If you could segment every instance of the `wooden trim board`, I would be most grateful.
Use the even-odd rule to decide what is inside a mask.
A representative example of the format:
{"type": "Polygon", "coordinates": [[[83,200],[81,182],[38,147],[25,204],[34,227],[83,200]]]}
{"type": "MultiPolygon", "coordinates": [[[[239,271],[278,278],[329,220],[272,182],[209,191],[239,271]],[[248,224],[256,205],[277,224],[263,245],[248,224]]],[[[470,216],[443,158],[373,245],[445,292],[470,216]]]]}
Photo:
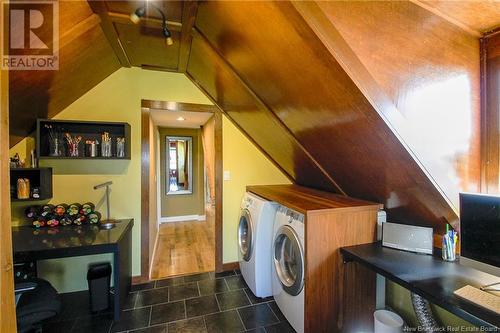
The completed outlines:
{"type": "Polygon", "coordinates": [[[226,271],[235,270],[240,268],[239,263],[240,262],[230,262],[228,263],[224,263],[222,266],[222,271],[226,271]]]}
{"type": "Polygon", "coordinates": [[[150,171],[150,146],[149,142],[150,136],[149,126],[150,118],[150,111],[146,108],[142,108],[141,111],[141,277],[145,279],[149,279],[150,266],[149,245],[150,240],[149,237],[149,222],[150,218],[149,213],[149,207],[150,203],[149,192],[150,181],[149,177],[150,171]]]}
{"type": "MultiPolygon", "coordinates": [[[[7,333],[16,332],[16,314],[14,300],[14,284],[12,248],[10,199],[10,174],[8,161],[9,157],[9,113],[8,88],[9,76],[8,71],[1,70],[0,76],[0,160],[0,206],[4,209],[0,209],[0,300],[1,304],[0,319],[0,333],[7,333]]],[[[3,14],[0,12],[0,21],[4,23],[1,19],[3,14]]]]}

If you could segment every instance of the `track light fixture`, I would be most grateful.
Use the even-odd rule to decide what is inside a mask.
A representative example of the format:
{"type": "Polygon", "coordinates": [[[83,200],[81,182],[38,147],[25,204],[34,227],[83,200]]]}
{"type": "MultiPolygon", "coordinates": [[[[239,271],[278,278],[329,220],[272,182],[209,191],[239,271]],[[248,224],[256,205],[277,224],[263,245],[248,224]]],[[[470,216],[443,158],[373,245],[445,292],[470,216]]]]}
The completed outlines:
{"type": "MultiPolygon", "coordinates": [[[[167,22],[166,17],[164,13],[161,9],[151,3],[148,5],[156,9],[160,14],[162,18],[162,31],[165,38],[165,43],[169,46],[173,44],[172,34],[171,33],[167,27],[167,22]]],[[[141,18],[146,14],[146,6],[141,6],[134,11],[136,12],[131,13],[130,18],[130,19],[134,24],[138,24],[139,23],[141,18]]]]}
{"type": "Polygon", "coordinates": [[[131,14],[130,15],[130,19],[134,24],[138,24],[139,23],[142,16],[144,16],[146,11],[144,6],[138,8],[131,14]]]}

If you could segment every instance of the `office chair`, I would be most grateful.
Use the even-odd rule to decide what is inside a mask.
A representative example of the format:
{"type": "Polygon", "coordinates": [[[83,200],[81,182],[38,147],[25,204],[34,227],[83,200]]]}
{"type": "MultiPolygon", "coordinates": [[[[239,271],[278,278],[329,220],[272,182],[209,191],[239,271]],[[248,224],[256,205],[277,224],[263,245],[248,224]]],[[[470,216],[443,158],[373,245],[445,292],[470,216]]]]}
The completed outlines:
{"type": "Polygon", "coordinates": [[[61,310],[61,303],[59,295],[49,282],[41,279],[33,279],[25,282],[16,283],[15,288],[17,325],[19,333],[38,332],[42,331],[41,327],[42,322],[59,314],[61,310]]]}

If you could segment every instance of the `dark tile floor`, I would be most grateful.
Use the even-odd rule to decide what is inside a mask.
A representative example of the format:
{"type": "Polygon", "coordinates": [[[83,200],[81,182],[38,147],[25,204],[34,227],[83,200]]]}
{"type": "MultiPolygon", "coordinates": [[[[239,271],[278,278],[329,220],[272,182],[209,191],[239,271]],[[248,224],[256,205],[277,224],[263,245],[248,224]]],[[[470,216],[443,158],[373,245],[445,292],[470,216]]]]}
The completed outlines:
{"type": "Polygon", "coordinates": [[[91,314],[88,308],[88,291],[62,294],[63,304],[63,312],[51,322],[44,325],[43,333],[61,332],[66,333],[86,332],[93,333],[111,333],[118,332],[141,333],[215,333],[249,332],[270,333],[294,332],[272,298],[258,299],[248,288],[238,270],[219,273],[206,273],[161,280],[141,285],[134,286],[119,322],[113,322],[111,313],[91,314]]]}

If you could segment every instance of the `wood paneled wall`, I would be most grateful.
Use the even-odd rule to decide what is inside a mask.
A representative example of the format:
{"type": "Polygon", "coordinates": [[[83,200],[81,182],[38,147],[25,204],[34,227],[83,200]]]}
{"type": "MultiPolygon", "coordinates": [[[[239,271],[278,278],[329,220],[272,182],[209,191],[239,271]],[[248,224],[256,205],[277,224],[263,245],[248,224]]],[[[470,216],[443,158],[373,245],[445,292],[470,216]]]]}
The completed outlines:
{"type": "Polygon", "coordinates": [[[287,176],[298,184],[311,186],[339,193],[341,191],[330,176],[325,172],[293,135],[274,114],[235,73],[225,61],[200,34],[196,34],[192,42],[190,58],[187,73],[201,89],[205,91],[245,135],[261,149],[287,176]]]}
{"type": "MultiPolygon", "coordinates": [[[[432,25],[439,31],[442,24],[443,35],[429,34],[423,44],[443,43],[443,36],[452,33],[461,34],[440,50],[448,53],[434,65],[431,54],[418,56],[413,71],[409,71],[412,50],[400,51],[411,44],[403,28],[393,27],[380,44],[389,51],[401,54],[401,59],[392,57],[376,68],[369,68],[328,18],[323,7],[307,1],[304,6],[316,6],[312,12],[302,11],[299,3],[277,2],[204,2],[199,5],[195,26],[197,33],[193,41],[187,73],[269,157],[299,184],[384,203],[390,220],[436,227],[437,232],[442,232],[446,221],[459,228],[454,199],[459,190],[477,190],[479,182],[478,129],[479,124],[478,77],[470,73],[479,67],[479,49],[475,60],[471,55],[474,45],[468,38],[448,26],[449,22],[419,14],[416,22],[402,16],[412,10],[401,10],[397,19],[407,24],[432,25]],[[437,100],[439,115],[428,111],[433,98],[422,105],[418,103],[418,97],[440,85],[440,78],[453,80],[456,73],[458,82],[446,87],[460,100],[468,99],[467,108],[448,101],[444,104],[437,100]],[[419,150],[411,144],[420,139],[426,139],[424,149],[419,150]],[[402,130],[415,125],[419,130],[406,133],[402,130]],[[467,53],[463,56],[452,51],[455,47],[467,53]],[[406,106],[405,113],[397,109],[398,105],[406,106]],[[437,167],[424,162],[439,162],[437,167]],[[406,86],[398,90],[394,84],[406,86]],[[436,157],[434,147],[439,147],[436,157]],[[460,121],[454,124],[456,115],[460,121]]],[[[368,24],[359,17],[353,17],[351,24],[368,24]]],[[[375,50],[375,56],[383,59],[383,52],[375,50]]],[[[382,31],[369,37],[377,41],[382,31]]]]}
{"type": "Polygon", "coordinates": [[[482,84],[482,111],[483,115],[482,132],[482,149],[483,160],[482,167],[483,175],[482,180],[483,191],[489,193],[499,193],[499,188],[500,172],[499,168],[500,156],[500,98],[499,94],[500,90],[500,29],[495,32],[481,39],[481,46],[482,56],[481,60],[482,84]]]}
{"type": "MultiPolygon", "coordinates": [[[[431,12],[411,2],[405,1],[334,1],[317,3],[323,13],[353,51],[355,55],[395,107],[396,116],[386,115],[388,122],[402,138],[452,203],[458,210],[458,192],[463,191],[478,192],[480,183],[480,88],[479,39],[431,12]]],[[[359,86],[367,82],[359,82],[359,86]]]]}

